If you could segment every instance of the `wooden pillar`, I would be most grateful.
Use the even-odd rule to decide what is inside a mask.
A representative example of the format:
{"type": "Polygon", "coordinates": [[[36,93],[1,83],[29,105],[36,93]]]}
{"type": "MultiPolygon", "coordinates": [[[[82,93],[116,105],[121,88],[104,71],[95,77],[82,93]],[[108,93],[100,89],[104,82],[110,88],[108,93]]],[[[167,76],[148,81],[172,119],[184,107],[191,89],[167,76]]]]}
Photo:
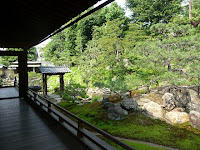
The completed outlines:
{"type": "Polygon", "coordinates": [[[42,74],[43,82],[43,95],[46,96],[47,94],[47,75],[46,74],[42,74]]]}
{"type": "Polygon", "coordinates": [[[34,66],[33,68],[33,72],[37,72],[34,70],[36,70],[34,66]]]}
{"type": "Polygon", "coordinates": [[[19,68],[19,96],[25,98],[27,97],[28,83],[28,75],[27,60],[27,50],[25,50],[18,56],[19,68]]]}
{"type": "Polygon", "coordinates": [[[60,91],[64,91],[64,76],[63,78],[64,74],[60,74],[59,77],[60,75],[60,91]]]}

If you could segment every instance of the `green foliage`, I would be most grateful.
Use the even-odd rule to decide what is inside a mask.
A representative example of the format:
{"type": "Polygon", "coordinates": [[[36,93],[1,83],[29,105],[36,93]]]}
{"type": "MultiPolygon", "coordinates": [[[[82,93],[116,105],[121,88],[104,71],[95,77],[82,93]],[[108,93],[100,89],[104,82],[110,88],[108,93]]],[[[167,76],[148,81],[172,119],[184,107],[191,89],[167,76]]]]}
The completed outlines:
{"type": "Polygon", "coordinates": [[[28,72],[28,78],[29,82],[28,80],[29,86],[42,86],[42,75],[40,73],[32,72],[28,72]]]}
{"type": "Polygon", "coordinates": [[[127,7],[132,10],[133,14],[132,18],[135,22],[140,21],[138,22],[142,22],[145,24],[155,24],[160,22],[167,23],[168,23],[173,16],[175,16],[180,13],[181,8],[181,4],[182,0],[170,0],[172,1],[166,0],[126,0],[127,4],[127,7]]]}
{"type": "Polygon", "coordinates": [[[28,52],[28,60],[36,61],[37,59],[37,52],[36,47],[33,47],[29,49],[28,52]]]}
{"type": "Polygon", "coordinates": [[[65,91],[61,94],[63,95],[62,98],[63,100],[70,101],[74,102],[80,98],[85,98],[87,97],[85,87],[81,86],[80,84],[76,84],[70,83],[69,85],[65,87],[65,91]]]}
{"type": "MultiPolygon", "coordinates": [[[[2,56],[1,61],[0,59],[0,63],[4,64],[5,66],[9,66],[11,62],[17,61],[18,57],[16,56],[2,56]]],[[[36,47],[33,47],[28,50],[28,55],[27,53],[28,57],[28,60],[37,60],[37,54],[36,47]]],[[[18,49],[17,49],[10,48],[6,50],[10,51],[22,51],[22,49],[18,49]]]]}
{"type": "Polygon", "coordinates": [[[94,95],[93,94],[91,101],[91,103],[95,102],[103,98],[101,97],[103,96],[94,95]]]}
{"type": "MultiPolygon", "coordinates": [[[[59,77],[58,75],[54,75],[52,76],[47,76],[48,78],[47,77],[47,82],[48,90],[51,91],[55,91],[58,87],[59,89],[60,84],[59,77]]],[[[65,81],[65,78],[64,79],[65,81]]]]}
{"type": "MultiPolygon", "coordinates": [[[[200,46],[199,42],[198,29],[191,27],[187,14],[186,7],[180,8],[181,0],[174,0],[170,1],[162,0],[161,1],[145,0],[140,1],[136,0],[127,0],[127,5],[133,12],[132,22],[124,16],[124,10],[115,3],[98,11],[87,17],[60,33],[53,37],[52,41],[43,49],[44,53],[45,59],[53,62],[57,65],[64,65],[68,66],[72,69],[72,73],[65,75],[65,83],[76,83],[86,87],[87,89],[91,87],[109,88],[113,91],[127,91],[142,86],[149,87],[163,85],[198,85],[200,80],[199,75],[199,51],[200,46]],[[145,22],[152,26],[146,27],[144,26],[145,22]]],[[[49,86],[51,90],[59,88],[59,78],[50,77],[49,86]]],[[[194,1],[195,7],[193,8],[198,9],[198,6],[194,1]]]]}
{"type": "Polygon", "coordinates": [[[192,13],[191,11],[192,15],[192,19],[190,20],[199,21],[200,21],[200,1],[198,0],[193,0],[192,3],[192,13]]]}
{"type": "Polygon", "coordinates": [[[53,37],[51,42],[47,44],[48,45],[44,48],[43,48],[45,60],[47,60],[51,61],[56,65],[62,65],[73,66],[78,63],[76,56],[77,57],[82,56],[87,47],[88,42],[93,38],[93,32],[95,27],[100,27],[106,23],[106,21],[110,20],[110,21],[118,18],[128,20],[124,15],[125,13],[123,9],[115,3],[113,3],[108,7],[106,7],[88,16],[81,20],[77,23],[65,30],[53,37]]]}

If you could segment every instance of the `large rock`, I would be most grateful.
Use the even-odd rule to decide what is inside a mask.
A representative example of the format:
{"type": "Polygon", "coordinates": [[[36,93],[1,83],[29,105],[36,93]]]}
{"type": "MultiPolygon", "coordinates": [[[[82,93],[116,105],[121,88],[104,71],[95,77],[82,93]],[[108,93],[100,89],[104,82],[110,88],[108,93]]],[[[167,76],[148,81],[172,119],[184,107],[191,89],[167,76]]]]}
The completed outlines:
{"type": "Polygon", "coordinates": [[[163,108],[158,104],[152,101],[148,103],[146,103],[145,102],[144,107],[145,113],[146,115],[153,119],[159,119],[163,120],[164,112],[163,108]]]}
{"type": "Polygon", "coordinates": [[[141,111],[145,110],[144,109],[144,104],[147,103],[151,102],[151,100],[144,98],[140,98],[137,102],[138,106],[138,110],[141,111]]]}
{"type": "Polygon", "coordinates": [[[114,103],[109,102],[105,102],[103,105],[103,108],[106,109],[111,108],[109,107],[114,107],[115,106],[114,103]]]}
{"type": "Polygon", "coordinates": [[[136,111],[138,106],[138,105],[135,99],[129,98],[130,99],[126,99],[121,102],[121,104],[122,108],[123,108],[129,111],[136,111]]]}
{"type": "Polygon", "coordinates": [[[117,106],[116,107],[112,107],[108,108],[107,113],[107,117],[112,120],[123,120],[125,116],[125,115],[128,113],[121,108],[122,107],[117,106]]]}
{"type": "Polygon", "coordinates": [[[169,111],[173,110],[176,106],[174,96],[173,94],[166,92],[168,93],[166,93],[162,96],[163,102],[164,100],[164,105],[165,109],[169,111]]]}
{"type": "Polygon", "coordinates": [[[115,107],[116,106],[120,106],[121,108],[121,103],[119,102],[115,103],[113,103],[115,107]]]}
{"type": "Polygon", "coordinates": [[[200,100],[198,94],[197,96],[197,92],[191,89],[189,89],[189,91],[191,98],[191,102],[196,104],[200,105],[200,100]]]}
{"type": "Polygon", "coordinates": [[[195,111],[190,111],[189,117],[189,121],[191,125],[195,128],[199,129],[200,131],[200,113],[195,111]]]}
{"type": "Polygon", "coordinates": [[[169,111],[173,110],[175,108],[183,108],[187,111],[185,112],[189,112],[191,107],[190,105],[191,103],[191,98],[190,93],[188,89],[188,87],[172,87],[168,89],[168,92],[164,94],[162,98],[163,98],[165,105],[164,103],[164,108],[169,111]]]}
{"type": "Polygon", "coordinates": [[[196,111],[200,113],[200,105],[199,104],[191,103],[191,110],[196,111]]]}
{"type": "Polygon", "coordinates": [[[152,101],[146,98],[140,98],[140,100],[138,100],[142,103],[148,103],[152,101]]]}
{"type": "MultiPolygon", "coordinates": [[[[166,122],[172,124],[181,124],[189,121],[189,116],[186,112],[182,112],[178,111],[178,109],[171,111],[166,113],[165,118],[166,122]]],[[[181,111],[181,108],[180,109],[181,111]]]]}
{"type": "Polygon", "coordinates": [[[166,92],[168,93],[165,93],[162,97],[163,100],[165,101],[169,101],[169,100],[173,99],[174,95],[173,97],[173,94],[166,92]]]}
{"type": "Polygon", "coordinates": [[[174,88],[170,88],[170,94],[171,92],[174,96],[176,108],[177,107],[186,108],[184,109],[188,112],[190,111],[190,107],[189,105],[191,101],[191,98],[188,87],[172,87],[174,88]]]}
{"type": "Polygon", "coordinates": [[[109,102],[109,99],[104,97],[103,96],[102,103],[109,102]]]}

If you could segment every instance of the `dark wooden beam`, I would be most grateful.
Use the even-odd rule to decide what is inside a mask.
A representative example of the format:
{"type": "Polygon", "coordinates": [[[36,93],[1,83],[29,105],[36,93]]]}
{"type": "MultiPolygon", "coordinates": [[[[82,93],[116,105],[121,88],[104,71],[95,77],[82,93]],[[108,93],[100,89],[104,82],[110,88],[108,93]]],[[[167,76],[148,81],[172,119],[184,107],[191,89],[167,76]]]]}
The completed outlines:
{"type": "Polygon", "coordinates": [[[47,75],[46,74],[42,74],[43,84],[43,95],[46,96],[47,94],[47,75]]]}
{"type": "Polygon", "coordinates": [[[22,55],[23,51],[0,51],[0,56],[18,56],[22,55]]]}
{"type": "Polygon", "coordinates": [[[64,74],[61,74],[59,75],[60,79],[60,91],[64,91],[64,74]]]}
{"type": "Polygon", "coordinates": [[[18,67],[19,71],[19,96],[25,98],[26,98],[27,94],[28,86],[28,74],[27,59],[27,50],[23,50],[25,51],[21,51],[19,57],[18,55],[19,69],[18,67]]]}

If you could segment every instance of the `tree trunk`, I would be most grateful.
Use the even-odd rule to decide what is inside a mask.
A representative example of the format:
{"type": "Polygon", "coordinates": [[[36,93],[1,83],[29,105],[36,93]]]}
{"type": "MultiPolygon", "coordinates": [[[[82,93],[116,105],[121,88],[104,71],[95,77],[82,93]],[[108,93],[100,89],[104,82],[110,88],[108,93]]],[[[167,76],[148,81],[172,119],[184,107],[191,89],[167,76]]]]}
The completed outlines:
{"type": "MultiPolygon", "coordinates": [[[[198,95],[199,97],[200,89],[200,85],[198,85],[198,95]]],[[[200,82],[200,77],[198,77],[198,81],[200,82]]]]}
{"type": "Polygon", "coordinates": [[[189,19],[193,18],[192,17],[192,12],[191,14],[192,8],[192,0],[189,0],[189,19]]]}
{"type": "Polygon", "coordinates": [[[168,65],[167,63],[168,69],[168,71],[171,71],[172,70],[170,62],[168,65]]]}

